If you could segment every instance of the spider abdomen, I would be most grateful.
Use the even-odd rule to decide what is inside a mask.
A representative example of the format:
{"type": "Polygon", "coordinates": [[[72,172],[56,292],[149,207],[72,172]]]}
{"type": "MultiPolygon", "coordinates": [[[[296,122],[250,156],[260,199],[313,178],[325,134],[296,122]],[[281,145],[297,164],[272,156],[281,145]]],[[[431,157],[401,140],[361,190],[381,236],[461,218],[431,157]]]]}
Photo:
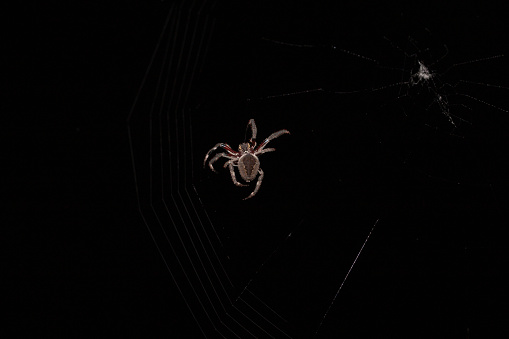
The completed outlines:
{"type": "Polygon", "coordinates": [[[239,160],[238,166],[241,177],[247,182],[252,181],[257,175],[260,164],[258,157],[250,153],[244,153],[239,160]]]}

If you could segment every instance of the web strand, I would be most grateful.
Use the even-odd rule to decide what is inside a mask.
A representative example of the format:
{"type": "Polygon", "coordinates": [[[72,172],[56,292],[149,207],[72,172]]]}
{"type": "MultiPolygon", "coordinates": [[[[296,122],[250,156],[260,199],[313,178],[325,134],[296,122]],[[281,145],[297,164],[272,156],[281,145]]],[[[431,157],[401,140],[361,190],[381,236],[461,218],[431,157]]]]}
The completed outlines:
{"type": "Polygon", "coordinates": [[[333,298],[327,309],[320,322],[316,331],[315,330],[314,338],[316,338],[320,329],[321,328],[323,323],[334,303],[337,297],[344,285],[349,276],[349,275],[357,261],[364,248],[372,233],[379,221],[379,219],[377,219],[361,247],[350,267],[341,284],[333,298]]]}

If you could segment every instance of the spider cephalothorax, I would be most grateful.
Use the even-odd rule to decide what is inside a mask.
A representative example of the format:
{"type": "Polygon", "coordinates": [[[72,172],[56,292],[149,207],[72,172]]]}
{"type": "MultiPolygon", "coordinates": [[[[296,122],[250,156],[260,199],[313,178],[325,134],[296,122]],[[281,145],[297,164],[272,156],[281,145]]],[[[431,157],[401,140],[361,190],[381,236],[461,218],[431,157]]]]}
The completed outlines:
{"type": "Polygon", "coordinates": [[[258,192],[264,176],[264,173],[260,167],[260,161],[258,156],[264,153],[275,151],[275,148],[264,148],[270,141],[284,134],[289,134],[290,132],[284,129],[273,133],[258,146],[256,146],[256,138],[257,130],[254,119],[251,119],[248,123],[248,127],[251,127],[252,136],[248,143],[246,142],[239,145],[238,151],[234,151],[228,144],[222,143],[218,143],[206,153],[203,165],[205,165],[210,154],[218,148],[221,147],[228,153],[217,153],[209,162],[209,166],[212,171],[216,172],[213,166],[213,163],[222,157],[229,159],[224,165],[224,168],[229,167],[232,180],[235,185],[240,186],[247,186],[237,181],[234,169],[234,167],[238,167],[238,170],[241,177],[245,182],[250,182],[255,179],[259,173],[259,176],[254,191],[247,197],[243,200],[253,197],[258,192]]]}

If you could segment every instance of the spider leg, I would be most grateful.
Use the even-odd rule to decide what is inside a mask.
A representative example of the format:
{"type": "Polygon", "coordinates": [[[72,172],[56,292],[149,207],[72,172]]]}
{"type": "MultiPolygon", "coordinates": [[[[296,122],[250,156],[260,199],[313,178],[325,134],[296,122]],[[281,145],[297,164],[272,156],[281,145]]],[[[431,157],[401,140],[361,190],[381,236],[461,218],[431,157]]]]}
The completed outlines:
{"type": "Polygon", "coordinates": [[[276,149],[274,148],[268,148],[255,152],[255,155],[259,155],[264,153],[276,151],[276,149]]]}
{"type": "Polygon", "coordinates": [[[261,168],[260,170],[259,168],[258,173],[260,174],[257,181],[256,186],[253,192],[247,197],[242,200],[246,200],[253,197],[258,191],[260,187],[264,176],[264,173],[261,168]]]}
{"type": "Polygon", "coordinates": [[[208,151],[204,159],[203,166],[205,167],[206,162],[211,153],[220,147],[226,150],[229,154],[233,156],[237,156],[238,153],[233,150],[228,144],[222,143],[218,143],[208,151]]]}
{"type": "Polygon", "coordinates": [[[224,167],[229,166],[231,176],[232,180],[235,185],[240,187],[244,186],[248,186],[237,181],[233,166],[233,164],[234,160],[229,160],[229,161],[225,163],[224,167]]]}
{"type": "Polygon", "coordinates": [[[217,154],[210,160],[209,165],[210,169],[214,172],[217,173],[213,166],[214,162],[215,162],[222,157],[224,157],[231,160],[233,160],[237,159],[231,156],[230,156],[223,152],[224,153],[219,153],[217,154]]]}
{"type": "Polygon", "coordinates": [[[261,151],[270,141],[284,134],[290,134],[290,132],[288,130],[284,129],[273,133],[267,138],[256,148],[255,152],[261,151]]]}
{"type": "Polygon", "coordinates": [[[252,134],[250,141],[251,145],[256,140],[257,132],[257,128],[254,119],[250,119],[248,123],[248,127],[251,126],[251,130],[252,134]]]}

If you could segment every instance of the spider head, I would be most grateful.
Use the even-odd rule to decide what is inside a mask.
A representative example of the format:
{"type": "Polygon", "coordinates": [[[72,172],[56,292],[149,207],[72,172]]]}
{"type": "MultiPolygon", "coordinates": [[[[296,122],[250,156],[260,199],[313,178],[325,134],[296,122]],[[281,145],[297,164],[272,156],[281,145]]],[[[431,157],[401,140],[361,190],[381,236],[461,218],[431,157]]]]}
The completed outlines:
{"type": "Polygon", "coordinates": [[[244,152],[242,153],[249,152],[253,152],[254,148],[254,147],[256,144],[254,141],[254,145],[249,144],[251,143],[246,142],[239,145],[239,152],[244,152]]]}

